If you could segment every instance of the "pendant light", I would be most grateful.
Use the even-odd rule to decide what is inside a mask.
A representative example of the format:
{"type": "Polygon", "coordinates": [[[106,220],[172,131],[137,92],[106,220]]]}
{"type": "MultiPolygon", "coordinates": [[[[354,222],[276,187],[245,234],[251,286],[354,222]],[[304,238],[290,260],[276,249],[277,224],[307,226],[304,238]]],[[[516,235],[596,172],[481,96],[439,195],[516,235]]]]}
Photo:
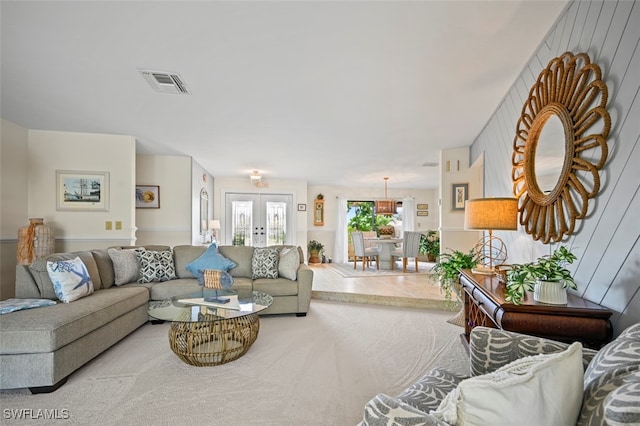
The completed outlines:
{"type": "Polygon", "coordinates": [[[391,200],[387,199],[387,187],[388,177],[384,177],[385,187],[384,200],[379,200],[375,201],[375,210],[377,215],[391,215],[396,214],[397,210],[396,209],[396,204],[395,200],[391,200]]]}

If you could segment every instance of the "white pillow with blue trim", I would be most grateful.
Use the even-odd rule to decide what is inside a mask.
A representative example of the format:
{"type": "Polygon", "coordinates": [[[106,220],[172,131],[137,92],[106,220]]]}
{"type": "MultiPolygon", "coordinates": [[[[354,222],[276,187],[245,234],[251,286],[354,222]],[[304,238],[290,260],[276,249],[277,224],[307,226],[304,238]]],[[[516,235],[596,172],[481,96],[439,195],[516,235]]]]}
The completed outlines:
{"type": "Polygon", "coordinates": [[[93,293],[94,287],[91,278],[85,265],[79,257],[77,257],[71,260],[55,261],[47,261],[47,268],[48,274],[53,284],[55,293],[59,300],[65,303],[69,303],[93,293]]]}

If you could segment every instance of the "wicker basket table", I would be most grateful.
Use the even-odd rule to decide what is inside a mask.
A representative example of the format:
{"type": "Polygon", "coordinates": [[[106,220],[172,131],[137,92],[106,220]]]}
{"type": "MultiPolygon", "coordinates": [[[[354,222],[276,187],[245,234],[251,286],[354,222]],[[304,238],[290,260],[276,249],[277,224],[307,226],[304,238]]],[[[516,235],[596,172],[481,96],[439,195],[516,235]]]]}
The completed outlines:
{"type": "Polygon", "coordinates": [[[214,302],[206,302],[201,295],[188,295],[150,304],[149,315],[155,319],[170,321],[169,340],[172,351],[185,363],[196,366],[211,366],[223,364],[234,360],[245,354],[257,338],[260,326],[258,312],[269,307],[273,301],[272,297],[264,293],[254,291],[251,297],[241,298],[229,292],[217,292],[216,295],[224,295],[232,300],[227,304],[218,304],[214,302]]]}

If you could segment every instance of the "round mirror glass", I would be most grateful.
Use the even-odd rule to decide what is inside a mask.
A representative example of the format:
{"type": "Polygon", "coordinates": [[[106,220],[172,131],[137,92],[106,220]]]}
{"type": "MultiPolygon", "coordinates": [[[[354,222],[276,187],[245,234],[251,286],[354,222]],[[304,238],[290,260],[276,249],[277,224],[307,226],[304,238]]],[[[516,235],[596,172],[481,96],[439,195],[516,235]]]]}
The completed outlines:
{"type": "Polygon", "coordinates": [[[545,123],[539,135],[536,146],[535,152],[534,165],[536,183],[540,191],[544,194],[549,194],[556,186],[561,176],[565,155],[565,137],[563,125],[559,117],[555,115],[551,115],[545,123]]]}

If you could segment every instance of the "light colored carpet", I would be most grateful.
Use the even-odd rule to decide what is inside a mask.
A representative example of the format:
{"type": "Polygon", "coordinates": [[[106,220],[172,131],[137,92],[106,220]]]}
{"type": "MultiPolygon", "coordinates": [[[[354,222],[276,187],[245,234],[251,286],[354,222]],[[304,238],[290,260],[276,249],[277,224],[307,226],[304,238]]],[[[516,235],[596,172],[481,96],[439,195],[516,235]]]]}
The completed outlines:
{"type": "MultiPolygon", "coordinates": [[[[394,270],[375,269],[375,263],[371,263],[371,266],[363,271],[361,264],[359,261],[356,270],[353,266],[353,262],[349,263],[333,263],[327,264],[334,270],[343,277],[348,278],[364,277],[389,276],[416,275],[414,262],[410,261],[406,273],[403,273],[401,263],[399,267],[394,270]]],[[[426,262],[419,262],[418,269],[418,274],[431,274],[434,263],[426,262]]]]}
{"type": "MultiPolygon", "coordinates": [[[[155,325],[147,324],[72,375],[64,386],[52,394],[30,395],[27,390],[0,391],[0,404],[3,409],[67,409],[71,418],[64,424],[145,425],[353,425],[360,421],[364,404],[377,393],[395,395],[431,369],[439,365],[464,374],[468,371],[468,358],[460,338],[460,328],[447,323],[449,312],[342,303],[312,300],[308,317],[280,316],[261,317],[260,335],[248,353],[238,360],[217,367],[193,367],[185,364],[172,353],[168,345],[168,324],[155,325]]],[[[4,419],[5,424],[43,424],[43,420],[19,421],[4,419]]]]}

